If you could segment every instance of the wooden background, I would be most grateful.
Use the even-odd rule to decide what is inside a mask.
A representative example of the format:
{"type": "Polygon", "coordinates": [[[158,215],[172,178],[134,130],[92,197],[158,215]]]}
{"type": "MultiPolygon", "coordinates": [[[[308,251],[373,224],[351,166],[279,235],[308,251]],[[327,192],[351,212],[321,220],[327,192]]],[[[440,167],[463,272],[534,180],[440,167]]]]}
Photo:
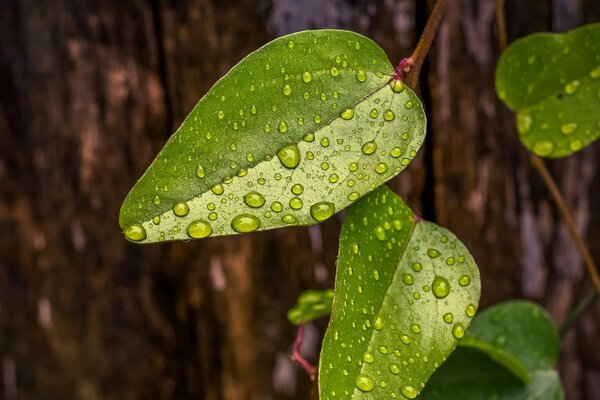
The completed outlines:
{"type": "MultiPolygon", "coordinates": [[[[336,27],[355,30],[374,38],[395,62],[410,52],[427,16],[425,0],[95,0],[1,0],[0,15],[0,399],[228,399],[307,399],[311,382],[287,357],[294,334],[284,315],[302,289],[331,287],[341,216],[311,229],[291,229],[179,244],[137,246],[123,240],[116,220],[124,196],[193,105],[222,74],[249,52],[278,35],[309,28],[336,27]]],[[[483,277],[483,307],[509,298],[529,298],[545,304],[558,323],[589,288],[582,264],[516,137],[512,117],[494,96],[493,73],[498,56],[493,0],[452,0],[433,52],[425,65],[420,91],[430,117],[428,140],[415,163],[391,184],[419,212],[454,231],[474,253],[483,277]]],[[[573,157],[550,164],[596,257],[600,261],[600,144],[573,157]]],[[[560,368],[570,399],[600,400],[600,306],[596,305],[565,339],[560,368]]],[[[540,30],[564,31],[581,24],[600,20],[598,0],[508,0],[507,15],[510,40],[540,30]]],[[[325,322],[309,329],[307,352],[315,357],[325,322]]]]}

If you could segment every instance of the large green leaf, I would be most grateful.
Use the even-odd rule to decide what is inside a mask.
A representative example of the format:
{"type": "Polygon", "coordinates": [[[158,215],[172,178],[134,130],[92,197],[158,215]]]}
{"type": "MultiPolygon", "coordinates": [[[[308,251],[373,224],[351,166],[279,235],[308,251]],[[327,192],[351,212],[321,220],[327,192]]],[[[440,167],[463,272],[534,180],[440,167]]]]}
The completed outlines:
{"type": "Polygon", "coordinates": [[[382,49],[366,37],[347,31],[321,30],[301,32],[277,39],[246,57],[213,86],[194,108],[126,198],[121,210],[120,224],[129,240],[144,242],[197,238],[253,231],[291,225],[308,225],[323,221],[397,174],[410,162],[423,142],[426,123],[421,103],[415,94],[400,81],[392,80],[393,68],[382,49]]]}
{"type": "Polygon", "coordinates": [[[383,185],[351,207],[342,228],[332,317],[325,337],[320,361],[319,380],[321,399],[368,399],[415,398],[430,376],[452,351],[464,334],[476,310],[480,294],[479,272],[469,252],[450,232],[431,223],[418,219],[399,197],[383,185]]]}
{"type": "Polygon", "coordinates": [[[524,301],[512,301],[497,305],[481,313],[473,320],[470,328],[457,349],[432,377],[419,399],[426,400],[476,400],[492,398],[498,400],[548,400],[563,399],[564,395],[559,377],[553,368],[558,356],[559,340],[556,328],[544,310],[536,304],[524,301]]]}
{"type": "Polygon", "coordinates": [[[543,157],[555,158],[567,156],[585,147],[600,137],[600,23],[584,26],[564,34],[538,33],[527,36],[512,43],[501,56],[496,69],[496,89],[500,98],[513,110],[517,112],[517,126],[522,143],[531,151],[543,157]]]}

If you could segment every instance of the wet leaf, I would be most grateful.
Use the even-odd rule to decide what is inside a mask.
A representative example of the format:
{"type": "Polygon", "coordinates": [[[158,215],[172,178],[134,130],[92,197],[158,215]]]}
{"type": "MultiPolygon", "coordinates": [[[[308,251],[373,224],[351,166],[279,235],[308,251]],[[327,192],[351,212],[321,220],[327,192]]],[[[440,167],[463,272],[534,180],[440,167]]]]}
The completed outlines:
{"type": "Polygon", "coordinates": [[[313,290],[309,290],[302,293],[298,298],[297,303],[288,313],[288,320],[295,325],[301,325],[330,314],[331,312],[333,296],[333,290],[317,291],[313,290]]]}
{"type": "Polygon", "coordinates": [[[564,34],[540,33],[529,35],[512,43],[501,56],[496,71],[496,89],[500,98],[513,110],[517,113],[517,127],[521,141],[529,150],[540,156],[554,158],[567,156],[585,147],[600,137],[600,22],[584,26],[564,34]]]}
{"type": "Polygon", "coordinates": [[[324,339],[319,371],[321,400],[342,399],[366,399],[415,398],[431,375],[452,351],[468,327],[477,307],[480,294],[479,272],[468,250],[447,230],[417,218],[401,199],[386,187],[382,186],[351,207],[342,228],[332,317],[324,339]]]}
{"type": "Polygon", "coordinates": [[[559,377],[553,368],[557,360],[559,348],[559,338],[556,328],[545,311],[534,303],[523,301],[511,301],[496,305],[476,316],[473,320],[470,328],[457,349],[432,377],[419,399],[426,400],[477,400],[491,398],[499,400],[562,400],[564,396],[559,377]]]}
{"type": "Polygon", "coordinates": [[[347,31],[321,30],[296,33],[275,40],[246,57],[213,86],[194,108],[126,198],[121,210],[120,223],[127,238],[139,242],[186,239],[247,232],[292,225],[310,225],[323,221],[394,176],[408,165],[422,144],[426,125],[422,106],[415,93],[398,81],[392,81],[393,68],[382,49],[366,37],[347,31]]]}

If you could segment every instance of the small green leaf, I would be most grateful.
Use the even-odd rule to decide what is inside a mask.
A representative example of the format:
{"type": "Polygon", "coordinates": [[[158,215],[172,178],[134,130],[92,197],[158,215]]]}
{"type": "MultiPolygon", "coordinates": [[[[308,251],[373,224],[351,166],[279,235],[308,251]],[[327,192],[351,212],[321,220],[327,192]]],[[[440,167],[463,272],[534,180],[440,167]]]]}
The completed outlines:
{"type": "Polygon", "coordinates": [[[564,157],[582,149],[600,137],[600,22],[584,26],[564,34],[540,33],[529,35],[512,43],[501,56],[496,69],[496,89],[500,98],[513,110],[517,112],[517,126],[520,138],[525,147],[539,156],[554,158],[564,157]]]}
{"type": "Polygon", "coordinates": [[[499,400],[558,400],[564,398],[562,386],[556,372],[553,368],[557,360],[559,348],[559,338],[555,326],[545,311],[536,304],[525,301],[512,301],[499,304],[477,315],[472,322],[470,329],[460,343],[459,347],[432,377],[419,399],[426,400],[477,400],[491,398],[499,400]]]}
{"type": "Polygon", "coordinates": [[[121,210],[120,223],[127,238],[139,242],[187,239],[246,232],[292,225],[311,225],[327,219],[398,173],[407,166],[422,144],[427,124],[421,103],[413,91],[396,81],[391,82],[394,70],[382,49],[366,37],[349,31],[320,30],[296,33],[275,40],[246,57],[213,86],[194,108],[126,198],[121,210]]]}
{"type": "Polygon", "coordinates": [[[293,308],[288,311],[288,320],[295,325],[301,325],[330,314],[331,313],[333,297],[333,290],[317,291],[313,290],[309,290],[302,293],[298,298],[297,303],[293,308]]]}
{"type": "Polygon", "coordinates": [[[538,370],[552,369],[557,360],[559,347],[559,335],[553,322],[544,310],[534,303],[523,301],[511,301],[494,306],[477,316],[474,320],[468,333],[461,342],[461,346],[476,348],[485,353],[492,359],[501,364],[525,383],[529,382],[532,373],[538,370]]]}
{"type": "Polygon", "coordinates": [[[431,375],[452,351],[464,334],[476,310],[480,294],[479,272],[469,252],[450,232],[431,223],[418,219],[400,198],[386,187],[382,186],[351,207],[342,228],[332,317],[324,339],[319,371],[319,387],[322,400],[345,399],[366,399],[415,398],[431,375]]]}
{"type": "Polygon", "coordinates": [[[458,347],[445,363],[434,373],[418,400],[480,400],[484,399],[505,400],[564,400],[564,395],[561,383],[557,373],[553,370],[542,370],[533,372],[529,383],[525,384],[499,364],[477,350],[464,347],[458,347]]]}

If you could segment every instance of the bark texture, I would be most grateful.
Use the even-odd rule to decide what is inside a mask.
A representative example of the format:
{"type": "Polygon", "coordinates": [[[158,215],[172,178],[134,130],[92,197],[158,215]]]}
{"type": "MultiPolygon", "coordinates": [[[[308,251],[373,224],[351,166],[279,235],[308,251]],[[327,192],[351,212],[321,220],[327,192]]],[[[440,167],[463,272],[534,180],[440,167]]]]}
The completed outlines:
{"type": "MultiPolygon", "coordinates": [[[[333,27],[355,30],[374,38],[395,61],[410,53],[425,22],[429,5],[425,0],[243,0],[103,0],[3,0],[0,9],[0,399],[194,399],[223,400],[309,399],[311,383],[287,356],[294,334],[284,315],[302,289],[332,287],[341,216],[311,229],[291,229],[180,244],[137,246],[124,241],[117,224],[118,209],[127,192],[198,99],[238,60],[275,36],[302,29],[333,27]]],[[[420,90],[429,114],[430,129],[426,145],[410,168],[391,183],[417,211],[454,231],[471,249],[481,268],[484,306],[510,298],[524,297],[544,303],[558,323],[589,287],[581,261],[516,136],[512,115],[497,100],[492,80],[498,51],[494,22],[494,0],[453,0],[423,73],[420,90]]],[[[551,163],[553,169],[596,258],[600,261],[600,148],[599,144],[570,159],[551,163]]],[[[565,339],[560,367],[570,400],[600,400],[600,307],[596,304],[565,339]]],[[[509,40],[540,30],[562,31],[600,19],[600,9],[595,0],[506,0],[509,40]]],[[[308,329],[306,350],[315,360],[325,322],[308,329]]]]}

